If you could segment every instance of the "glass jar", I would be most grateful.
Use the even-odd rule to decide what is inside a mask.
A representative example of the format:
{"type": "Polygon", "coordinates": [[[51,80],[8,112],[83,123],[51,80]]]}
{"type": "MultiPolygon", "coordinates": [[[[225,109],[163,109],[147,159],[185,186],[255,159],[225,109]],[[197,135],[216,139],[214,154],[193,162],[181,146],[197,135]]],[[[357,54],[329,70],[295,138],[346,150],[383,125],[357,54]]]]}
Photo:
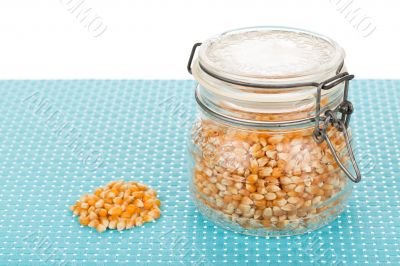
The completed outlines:
{"type": "Polygon", "coordinates": [[[195,204],[203,215],[222,227],[246,234],[265,236],[275,236],[301,234],[318,228],[334,220],[345,208],[352,189],[353,182],[359,182],[361,177],[351,147],[349,121],[353,108],[347,98],[349,81],[355,76],[347,74],[344,62],[344,51],[337,43],[324,36],[298,29],[270,27],[256,27],[230,31],[193,46],[187,68],[197,81],[195,96],[199,109],[198,116],[191,130],[189,145],[191,177],[190,188],[195,204]],[[194,56],[198,47],[198,57],[194,56]]]}

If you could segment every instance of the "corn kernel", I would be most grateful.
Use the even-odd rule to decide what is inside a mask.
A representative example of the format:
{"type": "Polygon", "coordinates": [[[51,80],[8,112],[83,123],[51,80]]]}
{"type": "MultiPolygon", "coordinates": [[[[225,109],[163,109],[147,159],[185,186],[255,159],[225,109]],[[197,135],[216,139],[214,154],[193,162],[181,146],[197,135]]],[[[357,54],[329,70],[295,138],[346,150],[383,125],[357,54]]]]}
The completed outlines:
{"type": "Polygon", "coordinates": [[[117,223],[117,230],[120,231],[124,230],[126,226],[124,221],[121,221],[117,223]]]}
{"type": "Polygon", "coordinates": [[[111,221],[109,221],[108,228],[111,229],[116,229],[117,225],[117,221],[115,220],[111,221]]]}
{"type": "Polygon", "coordinates": [[[119,216],[122,212],[123,211],[122,208],[117,206],[118,207],[112,207],[108,212],[109,215],[114,216],[119,216]]]}
{"type": "Polygon", "coordinates": [[[79,219],[80,224],[85,225],[83,226],[87,226],[88,225],[90,221],[89,217],[85,216],[81,216],[79,219]]]}
{"type": "Polygon", "coordinates": [[[99,224],[99,221],[97,220],[94,220],[90,221],[91,222],[87,225],[90,227],[96,228],[99,224]]]}
{"type": "Polygon", "coordinates": [[[135,220],[135,226],[142,226],[143,224],[143,218],[141,217],[137,217],[135,220]]]}
{"type": "Polygon", "coordinates": [[[143,201],[140,199],[135,199],[133,203],[134,205],[141,208],[142,207],[144,207],[143,201]]]}
{"type": "Polygon", "coordinates": [[[100,233],[104,232],[107,228],[105,225],[101,224],[99,224],[96,228],[96,230],[100,233]]]}

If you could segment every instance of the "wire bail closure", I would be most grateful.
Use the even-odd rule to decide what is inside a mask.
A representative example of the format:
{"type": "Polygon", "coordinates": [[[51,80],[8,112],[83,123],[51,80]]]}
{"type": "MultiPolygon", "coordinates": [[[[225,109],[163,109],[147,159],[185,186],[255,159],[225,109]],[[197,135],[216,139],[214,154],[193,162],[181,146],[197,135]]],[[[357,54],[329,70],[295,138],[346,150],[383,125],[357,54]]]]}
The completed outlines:
{"type": "Polygon", "coordinates": [[[192,67],[191,69],[193,59],[194,57],[195,52],[198,46],[199,46],[203,43],[195,43],[192,48],[188,62],[187,67],[187,71],[188,69],[189,74],[192,74],[192,67]]]}
{"type": "MultiPolygon", "coordinates": [[[[352,103],[348,99],[349,81],[353,79],[355,75],[351,75],[346,72],[340,73],[343,67],[344,63],[343,61],[339,66],[334,77],[328,79],[320,83],[314,82],[309,82],[293,84],[268,85],[260,84],[247,84],[225,78],[210,72],[199,63],[200,68],[206,73],[211,76],[222,81],[237,85],[259,88],[293,88],[307,86],[312,86],[317,88],[316,106],[315,127],[313,134],[314,139],[319,145],[325,141],[326,141],[336,162],[349,179],[354,182],[357,183],[361,181],[361,174],[352,149],[349,136],[347,129],[349,125],[351,115],[354,110],[352,103]],[[333,126],[343,133],[345,140],[347,150],[354,169],[356,174],[356,177],[351,173],[341,161],[327,133],[327,131],[329,124],[333,126]],[[344,92],[343,101],[334,110],[328,109],[324,110],[324,115],[321,117],[321,104],[322,90],[328,90],[338,85],[344,81],[344,92]],[[341,114],[340,118],[337,117],[337,113],[341,114]]],[[[202,43],[195,43],[192,48],[187,65],[187,69],[190,74],[192,74],[192,63],[196,50],[202,43]]]]}
{"type": "Polygon", "coordinates": [[[350,120],[351,115],[354,110],[352,103],[348,99],[348,85],[350,80],[354,78],[354,75],[350,75],[346,72],[343,72],[321,83],[317,88],[316,110],[315,125],[315,129],[313,135],[315,141],[320,144],[326,141],[336,162],[349,179],[354,182],[357,183],[361,181],[361,173],[357,164],[352,147],[351,147],[349,135],[347,130],[350,120]],[[333,126],[343,133],[345,140],[347,151],[356,174],[356,177],[351,173],[341,161],[338,154],[333,145],[327,133],[327,131],[329,125],[333,126]],[[335,110],[328,109],[324,112],[324,116],[321,116],[321,96],[322,90],[328,90],[345,81],[345,83],[343,100],[335,110]],[[340,118],[337,117],[337,113],[341,114],[340,118]]]}

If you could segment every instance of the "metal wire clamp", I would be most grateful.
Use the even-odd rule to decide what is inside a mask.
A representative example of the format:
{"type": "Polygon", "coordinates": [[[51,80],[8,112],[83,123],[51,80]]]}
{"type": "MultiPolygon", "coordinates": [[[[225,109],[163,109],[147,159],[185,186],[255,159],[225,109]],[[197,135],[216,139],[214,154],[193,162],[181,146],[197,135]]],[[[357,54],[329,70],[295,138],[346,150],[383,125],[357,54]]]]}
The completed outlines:
{"type": "MultiPolygon", "coordinates": [[[[352,103],[348,99],[348,95],[349,81],[353,79],[355,75],[351,75],[346,72],[341,73],[344,63],[343,61],[339,66],[334,77],[328,79],[320,83],[314,82],[310,82],[290,84],[269,85],[259,84],[248,84],[222,77],[210,72],[199,63],[199,67],[206,73],[211,76],[222,81],[237,85],[259,88],[275,88],[292,88],[310,86],[317,88],[316,107],[316,114],[313,119],[315,122],[315,128],[313,133],[313,137],[316,142],[320,144],[326,141],[336,162],[349,179],[354,182],[357,183],[361,181],[361,174],[355,158],[353,150],[350,144],[349,134],[347,130],[350,120],[351,115],[354,109],[352,103]],[[356,174],[356,177],[351,173],[341,161],[328,135],[327,130],[329,125],[333,126],[343,133],[345,140],[347,150],[354,169],[356,174]],[[321,102],[322,90],[328,90],[338,85],[344,81],[344,92],[343,101],[334,110],[324,109],[324,114],[321,116],[321,102]],[[341,114],[340,118],[337,117],[337,113],[341,114]]],[[[192,48],[187,65],[187,69],[190,74],[192,74],[192,63],[196,50],[202,43],[195,43],[192,48]]]]}
{"type": "Polygon", "coordinates": [[[348,99],[348,84],[350,80],[354,78],[354,75],[350,75],[346,72],[343,72],[321,83],[317,88],[316,110],[315,123],[315,128],[313,136],[316,142],[320,144],[326,141],[336,162],[349,179],[354,182],[357,183],[361,181],[361,173],[357,164],[352,147],[351,147],[349,135],[347,130],[350,120],[351,115],[354,110],[352,103],[348,99]],[[329,125],[333,126],[343,133],[345,140],[347,151],[354,169],[356,176],[351,173],[341,161],[337,152],[334,147],[332,142],[329,137],[327,130],[329,125]],[[321,94],[322,90],[329,90],[342,82],[345,82],[344,94],[343,101],[334,110],[328,109],[324,111],[324,116],[321,116],[321,94]],[[337,117],[337,113],[341,114],[340,118],[337,117]]]}

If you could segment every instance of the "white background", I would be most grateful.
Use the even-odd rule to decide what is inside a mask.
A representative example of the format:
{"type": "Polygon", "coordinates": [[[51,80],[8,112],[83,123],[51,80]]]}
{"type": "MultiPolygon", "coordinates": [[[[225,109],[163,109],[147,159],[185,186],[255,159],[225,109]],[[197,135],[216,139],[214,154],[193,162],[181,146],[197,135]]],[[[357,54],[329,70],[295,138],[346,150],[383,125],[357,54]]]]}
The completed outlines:
{"type": "Polygon", "coordinates": [[[97,16],[96,23],[107,30],[96,38],[96,31],[88,28],[78,15],[70,10],[76,0],[9,0],[0,2],[0,79],[53,79],[88,78],[107,79],[111,78],[138,79],[188,79],[192,77],[186,73],[186,63],[192,45],[218,33],[235,28],[259,25],[280,25],[307,29],[327,35],[341,44],[345,48],[347,55],[346,61],[350,71],[358,78],[400,78],[400,1],[390,0],[305,0],[301,1],[279,0],[241,0],[220,1],[214,0],[108,0],[83,0],[82,8],[91,8],[91,12],[97,16]],[[340,12],[341,6],[350,2],[349,9],[340,12]],[[373,27],[377,27],[368,37],[364,36],[373,27]],[[353,12],[358,9],[357,13],[351,13],[346,18],[346,12],[353,12]],[[363,19],[362,24],[356,26],[363,19]]]}

